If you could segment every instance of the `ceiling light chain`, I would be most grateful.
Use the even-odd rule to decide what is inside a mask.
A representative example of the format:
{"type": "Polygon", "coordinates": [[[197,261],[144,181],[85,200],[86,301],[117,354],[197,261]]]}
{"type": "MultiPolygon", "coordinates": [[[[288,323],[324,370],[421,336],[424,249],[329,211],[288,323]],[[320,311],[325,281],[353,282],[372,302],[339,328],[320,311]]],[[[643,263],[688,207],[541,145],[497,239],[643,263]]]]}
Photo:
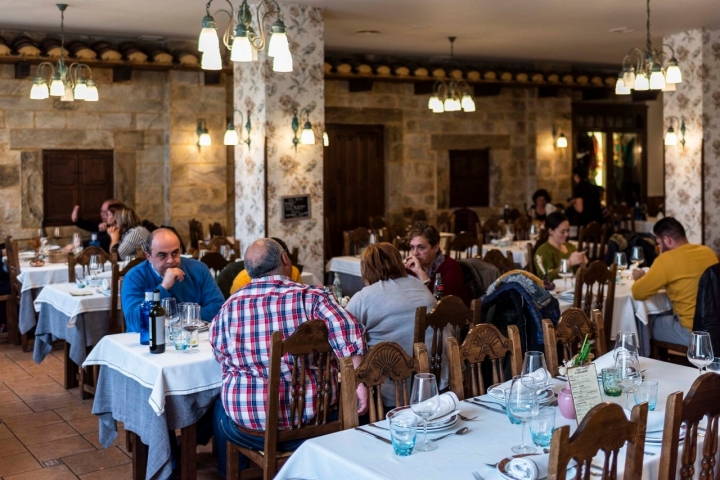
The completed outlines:
{"type": "MultiPolygon", "coordinates": [[[[428,108],[435,113],[439,113],[457,111],[474,112],[476,108],[475,103],[472,97],[472,90],[469,84],[465,80],[461,80],[457,82],[452,78],[448,81],[438,80],[433,87],[434,92],[428,102],[428,108]]],[[[453,67],[454,59],[454,42],[457,38],[453,36],[447,38],[450,42],[451,57],[450,64],[453,67]]]]}

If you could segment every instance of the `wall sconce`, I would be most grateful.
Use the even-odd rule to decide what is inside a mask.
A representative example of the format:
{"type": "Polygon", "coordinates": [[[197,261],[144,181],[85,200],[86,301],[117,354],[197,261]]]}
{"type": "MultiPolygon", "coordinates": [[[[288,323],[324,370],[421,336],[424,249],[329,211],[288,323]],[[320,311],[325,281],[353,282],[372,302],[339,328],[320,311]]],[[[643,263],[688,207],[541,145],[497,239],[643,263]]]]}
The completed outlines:
{"type": "Polygon", "coordinates": [[[315,135],[312,129],[312,125],[309,120],[310,108],[301,109],[299,116],[297,108],[293,110],[293,117],[291,126],[294,133],[293,142],[296,151],[297,153],[298,144],[308,145],[315,144],[315,135]],[[299,125],[304,113],[306,120],[303,126],[300,139],[298,137],[299,125]]]}
{"type": "Polygon", "coordinates": [[[329,147],[329,137],[327,133],[328,132],[323,132],[323,146],[327,147],[328,145],[329,147]]]}
{"type": "Polygon", "coordinates": [[[568,147],[568,142],[566,137],[563,132],[558,134],[559,130],[553,125],[552,131],[554,148],[563,148],[563,149],[568,147]]]}
{"type": "Polygon", "coordinates": [[[207,121],[203,118],[198,119],[197,127],[196,131],[198,138],[197,144],[198,148],[206,146],[211,146],[212,142],[207,127],[206,122],[207,121]]]}
{"type": "MultiPolygon", "coordinates": [[[[225,132],[224,139],[224,145],[238,145],[240,140],[239,139],[238,133],[235,129],[234,124],[232,116],[228,123],[227,128],[225,132]]],[[[248,109],[247,114],[247,121],[244,127],[247,132],[247,138],[242,140],[249,148],[251,143],[250,136],[251,128],[250,113],[250,109],[248,109]]],[[[240,114],[241,118],[240,124],[242,125],[244,117],[241,111],[234,109],[233,114],[236,112],[240,114]]]]}
{"type": "Polygon", "coordinates": [[[679,120],[677,116],[672,116],[668,119],[670,124],[667,130],[664,140],[664,144],[667,146],[671,146],[678,145],[678,140],[684,150],[685,144],[685,134],[686,130],[685,123],[685,119],[683,115],[679,120]],[[679,138],[673,127],[673,119],[679,128],[680,134],[679,138]]]}

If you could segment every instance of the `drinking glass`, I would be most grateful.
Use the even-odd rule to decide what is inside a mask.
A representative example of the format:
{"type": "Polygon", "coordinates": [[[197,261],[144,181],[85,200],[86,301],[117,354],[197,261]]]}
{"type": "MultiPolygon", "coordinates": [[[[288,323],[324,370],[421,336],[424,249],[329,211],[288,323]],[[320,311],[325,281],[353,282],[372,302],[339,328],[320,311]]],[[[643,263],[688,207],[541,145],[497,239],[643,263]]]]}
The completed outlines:
{"type": "Polygon", "coordinates": [[[83,248],[82,241],[81,237],[79,233],[74,233],[73,236],[73,253],[76,255],[81,252],[83,248]]]}
{"type": "Polygon", "coordinates": [[[227,260],[229,260],[229,254],[228,247],[225,245],[221,245],[219,251],[220,254],[227,260]]]}
{"type": "Polygon", "coordinates": [[[514,377],[511,384],[509,397],[506,407],[513,415],[521,421],[522,434],[521,439],[521,444],[512,447],[512,451],[516,453],[533,453],[537,450],[532,446],[525,443],[525,425],[529,420],[537,415],[539,411],[537,392],[538,386],[532,377],[526,375],[514,377]]]}
{"type": "Polygon", "coordinates": [[[99,255],[91,255],[88,265],[88,269],[92,277],[94,283],[97,281],[97,276],[101,266],[100,259],[99,255]]]}
{"type": "Polygon", "coordinates": [[[418,417],[410,411],[406,410],[398,412],[391,411],[387,414],[387,418],[390,431],[393,448],[396,455],[401,456],[407,456],[411,454],[415,446],[417,433],[418,417]]]}
{"type": "Polygon", "coordinates": [[[637,388],[634,393],[635,405],[644,402],[648,402],[649,411],[654,411],[656,406],[658,394],[658,382],[654,381],[643,381],[637,388]]]}
{"type": "Polygon", "coordinates": [[[536,242],[538,240],[539,236],[539,227],[537,224],[533,223],[530,227],[529,233],[529,237],[532,242],[536,242]]]}
{"type": "Polygon", "coordinates": [[[57,239],[60,237],[60,231],[59,227],[55,227],[54,230],[54,238],[57,239]]]}
{"type": "Polygon", "coordinates": [[[534,379],[538,390],[544,390],[547,388],[550,381],[550,376],[548,372],[545,357],[543,352],[535,351],[529,351],[525,353],[521,374],[523,376],[527,375],[534,379]]]}
{"type": "Polygon", "coordinates": [[[510,389],[506,389],[504,393],[505,403],[506,408],[505,409],[507,416],[509,420],[512,424],[517,425],[521,424],[521,420],[515,417],[507,406],[509,403],[510,389]]]}
{"type": "Polygon", "coordinates": [[[639,357],[639,351],[638,342],[635,333],[627,331],[619,331],[616,336],[616,337],[613,355],[616,360],[618,353],[626,353],[633,354],[639,357]]]}
{"type": "Polygon", "coordinates": [[[178,307],[176,299],[172,297],[168,297],[161,300],[161,304],[164,310],[165,314],[166,341],[172,340],[173,336],[172,332],[173,330],[173,326],[180,320],[180,316],[178,307]]]}
{"type": "Polygon", "coordinates": [[[618,272],[616,281],[620,285],[624,285],[620,282],[622,282],[622,273],[628,266],[626,255],[624,252],[616,252],[615,262],[617,266],[617,272],[618,272]]]}
{"type": "Polygon", "coordinates": [[[572,268],[570,264],[570,261],[567,257],[561,260],[559,271],[559,276],[564,279],[564,286],[566,290],[568,289],[567,280],[573,276],[572,268]]]}
{"type": "Polygon", "coordinates": [[[635,390],[642,381],[642,375],[640,369],[639,357],[636,355],[623,352],[617,355],[615,364],[617,372],[618,383],[626,394],[626,405],[625,407],[629,409],[629,393],[635,390]]]}
{"type": "Polygon", "coordinates": [[[184,303],[184,314],[182,318],[182,326],[185,331],[188,332],[188,348],[184,351],[187,353],[197,353],[199,349],[198,329],[205,323],[201,319],[200,314],[201,308],[199,304],[193,303],[184,303]]]}
{"type": "Polygon", "coordinates": [[[687,353],[688,360],[693,364],[698,367],[700,376],[702,373],[702,369],[713,362],[714,356],[709,332],[693,331],[687,353]]]}
{"type": "Polygon", "coordinates": [[[428,441],[427,432],[427,427],[428,419],[438,411],[440,403],[437,385],[435,375],[427,373],[420,373],[415,375],[412,389],[410,405],[413,412],[424,420],[423,427],[424,440],[422,444],[414,446],[416,451],[431,451],[437,449],[437,444],[428,441]]]}
{"type": "Polygon", "coordinates": [[[615,397],[620,396],[622,392],[622,388],[618,385],[618,374],[617,369],[613,368],[604,368],[601,372],[602,382],[604,393],[608,396],[615,397]]]}
{"type": "Polygon", "coordinates": [[[87,281],[85,277],[84,272],[82,268],[80,268],[80,271],[76,270],[75,281],[77,287],[81,289],[85,287],[87,285],[87,281]]]}
{"type": "Polygon", "coordinates": [[[645,262],[644,253],[643,248],[638,246],[634,246],[632,250],[631,259],[631,263],[638,268],[645,262]]]}
{"type": "Polygon", "coordinates": [[[537,415],[530,420],[529,426],[532,442],[539,447],[549,447],[551,442],[555,424],[555,416],[556,408],[552,407],[541,407],[537,415]]]}

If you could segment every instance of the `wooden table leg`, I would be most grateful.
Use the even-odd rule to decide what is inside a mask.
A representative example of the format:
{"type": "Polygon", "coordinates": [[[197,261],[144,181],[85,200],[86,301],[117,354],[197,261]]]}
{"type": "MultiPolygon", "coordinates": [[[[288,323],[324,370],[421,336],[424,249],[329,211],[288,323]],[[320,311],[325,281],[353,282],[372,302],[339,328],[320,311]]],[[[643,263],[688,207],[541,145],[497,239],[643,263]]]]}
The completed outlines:
{"type": "Polygon", "coordinates": [[[148,446],[143,443],[138,435],[133,432],[130,432],[133,447],[132,452],[133,479],[138,480],[145,480],[147,467],[148,455],[148,446]]]}
{"type": "Polygon", "coordinates": [[[196,430],[196,424],[193,424],[181,429],[181,480],[190,480],[196,478],[197,466],[197,455],[196,451],[197,447],[196,430]]]}
{"type": "Polygon", "coordinates": [[[70,349],[70,345],[68,342],[64,342],[64,360],[65,364],[64,379],[64,385],[65,389],[69,389],[74,388],[78,386],[78,381],[77,377],[78,373],[78,366],[75,362],[70,359],[69,355],[70,349]]]}

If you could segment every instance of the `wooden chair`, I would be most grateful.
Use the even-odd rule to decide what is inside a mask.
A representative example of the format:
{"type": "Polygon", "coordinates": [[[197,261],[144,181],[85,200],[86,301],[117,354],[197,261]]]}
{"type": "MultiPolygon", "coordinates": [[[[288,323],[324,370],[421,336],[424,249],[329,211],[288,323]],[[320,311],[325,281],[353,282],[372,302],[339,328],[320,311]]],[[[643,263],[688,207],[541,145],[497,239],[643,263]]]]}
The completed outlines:
{"type": "Polygon", "coordinates": [[[533,245],[530,241],[526,245],[528,264],[526,267],[527,271],[534,275],[538,275],[536,270],[535,263],[535,259],[534,261],[535,256],[534,252],[535,250],[533,245]]]}
{"type": "Polygon", "coordinates": [[[366,228],[360,227],[348,232],[343,232],[344,243],[343,252],[343,256],[348,256],[359,255],[362,248],[369,244],[370,236],[370,231],[366,228]]]}
{"type": "Polygon", "coordinates": [[[263,451],[249,449],[227,441],[227,479],[239,479],[238,451],[242,453],[263,469],[263,478],[267,480],[274,478],[276,473],[293,453],[278,450],[278,445],[283,442],[310,438],[336,432],[342,430],[342,419],[328,420],[331,411],[330,398],[330,391],[332,380],[332,365],[335,355],[328,341],[328,329],[322,320],[311,320],[301,324],[292,335],[283,340],[281,331],[273,332],[270,347],[270,365],[268,379],[268,389],[265,406],[266,418],[266,432],[249,431],[237,426],[241,431],[265,438],[263,451]],[[292,360],[290,393],[291,397],[289,419],[292,425],[292,429],[278,430],[278,416],[280,396],[280,384],[283,380],[281,369],[283,358],[287,356],[292,360]],[[315,417],[307,424],[302,421],[305,408],[305,386],[309,375],[316,378],[318,394],[313,398],[315,417]]]}
{"type": "Polygon", "coordinates": [[[413,225],[417,224],[419,222],[427,222],[428,219],[426,211],[423,209],[421,209],[414,212],[411,219],[413,225]]]}
{"type": "MultiPolygon", "coordinates": [[[[297,265],[299,262],[299,247],[293,247],[290,251],[289,255],[288,255],[290,260],[293,265],[297,265]]],[[[239,258],[239,254],[235,258],[239,258]]],[[[239,240],[238,242],[238,249],[239,247],[239,240]]]]}
{"type": "Polygon", "coordinates": [[[92,256],[97,254],[100,258],[102,272],[105,271],[105,262],[111,262],[111,266],[117,262],[117,256],[115,253],[111,254],[108,253],[100,247],[91,246],[85,248],[76,256],[71,253],[68,254],[68,281],[72,283],[76,281],[76,266],[81,265],[85,277],[89,272],[89,264],[92,256]]]}
{"type": "Polygon", "coordinates": [[[233,249],[235,253],[230,257],[230,261],[233,261],[241,256],[240,245],[239,239],[232,242],[225,236],[217,236],[212,238],[207,248],[211,252],[220,252],[221,246],[225,246],[229,249],[233,249]]]}
{"type": "Polygon", "coordinates": [[[593,221],[585,226],[580,227],[578,239],[578,251],[586,250],[589,261],[604,260],[604,255],[606,246],[607,234],[607,225],[600,226],[599,223],[593,221]]]}
{"type": "Polygon", "coordinates": [[[507,273],[509,271],[515,269],[514,261],[512,253],[513,252],[507,251],[504,257],[500,250],[496,249],[489,249],[482,260],[497,267],[501,274],[507,273]]]}
{"type": "Polygon", "coordinates": [[[613,264],[609,269],[603,261],[597,260],[585,267],[578,269],[576,276],[573,308],[581,308],[589,317],[592,310],[598,309],[602,312],[604,320],[605,344],[609,345],[611,340],[615,290],[617,265],[613,264]],[[604,294],[607,282],[607,295],[604,294]]]}
{"type": "Polygon", "coordinates": [[[190,246],[198,251],[199,247],[198,242],[204,239],[203,232],[202,223],[195,219],[189,220],[190,246]]]}
{"type": "Polygon", "coordinates": [[[380,342],[372,348],[364,358],[361,364],[355,369],[350,358],[339,358],[341,376],[343,380],[341,386],[343,429],[353,428],[359,425],[357,410],[356,388],[362,383],[368,388],[369,418],[371,423],[383,420],[385,415],[381,392],[382,385],[389,379],[395,384],[395,407],[409,405],[411,381],[415,373],[427,373],[427,352],[424,343],[418,343],[414,346],[415,358],[409,356],[400,345],[394,342],[380,342]],[[424,354],[424,361],[419,360],[424,354]]]}
{"type": "Polygon", "coordinates": [[[616,233],[623,231],[635,232],[635,227],[634,210],[628,206],[620,204],[621,205],[615,205],[611,207],[610,217],[611,227],[612,231],[616,233]]]}
{"type": "Polygon", "coordinates": [[[682,423],[686,426],[684,443],[680,457],[680,479],[685,480],[696,478],[706,479],[719,478],[715,459],[718,448],[718,421],[720,417],[720,375],[710,372],[702,375],[696,379],[685,397],[681,391],[670,394],[667,398],[660,461],[659,480],[672,480],[676,478],[678,455],[680,448],[680,430],[682,423]],[[707,429],[701,454],[700,475],[695,477],[694,465],[696,461],[697,443],[699,424],[706,416],[708,418],[707,429]]]}
{"type": "Polygon", "coordinates": [[[597,310],[593,310],[591,318],[587,316],[584,311],[576,308],[570,308],[561,314],[558,324],[554,326],[551,320],[543,319],[542,323],[545,354],[548,369],[554,377],[559,374],[559,367],[558,350],[562,351],[562,359],[568,361],[577,353],[586,335],[588,335],[588,340],[594,340],[593,352],[596,359],[606,352],[605,337],[603,329],[602,314],[597,310]]]}
{"type": "Polygon", "coordinates": [[[438,215],[437,220],[437,227],[439,232],[454,232],[454,224],[455,218],[447,212],[443,212],[438,215]]]}
{"type": "Polygon", "coordinates": [[[519,209],[515,208],[509,209],[507,221],[510,222],[514,222],[518,219],[521,218],[522,214],[519,209]]]}
{"type": "Polygon", "coordinates": [[[463,258],[472,258],[473,256],[472,249],[476,248],[477,255],[481,255],[482,251],[482,240],[475,232],[461,232],[454,237],[450,243],[448,249],[448,254],[456,260],[463,258]]]}
{"type": "Polygon", "coordinates": [[[211,251],[204,254],[200,260],[203,263],[210,269],[214,270],[214,276],[216,277],[230,262],[223,257],[219,252],[213,252],[211,251]]]}
{"type": "Polygon", "coordinates": [[[400,251],[402,258],[406,258],[410,254],[411,250],[410,243],[406,240],[397,237],[393,239],[392,244],[400,251]]]}
{"type": "Polygon", "coordinates": [[[209,224],[209,229],[210,237],[212,238],[217,237],[221,237],[225,235],[224,230],[224,229],[220,223],[216,222],[215,223],[209,224]]]}
{"type": "Polygon", "coordinates": [[[598,478],[607,479],[616,479],[618,451],[627,444],[625,464],[623,477],[627,479],[638,479],[642,478],[644,448],[648,409],[648,403],[637,404],[632,410],[631,417],[628,421],[621,406],[610,402],[604,402],[592,408],[583,419],[574,434],[570,437],[570,427],[566,425],[555,429],[551,442],[547,480],[566,480],[568,463],[574,459],[577,463],[578,472],[575,478],[580,479],[583,470],[583,479],[589,480],[593,457],[602,449],[605,453],[605,459],[602,465],[602,474],[598,473],[598,478]]]}
{"type": "Polygon", "coordinates": [[[512,325],[508,326],[508,337],[503,336],[494,325],[481,323],[474,326],[467,335],[462,345],[458,345],[457,338],[451,337],[446,339],[446,343],[450,375],[449,380],[450,390],[454,392],[460,400],[485,394],[486,389],[481,368],[482,364],[487,360],[491,362],[492,378],[493,384],[501,383],[507,380],[505,373],[505,360],[508,359],[512,376],[519,375],[521,371],[523,358],[521,350],[520,334],[517,326],[512,325]]]}
{"type": "Polygon", "coordinates": [[[514,238],[516,241],[521,240],[530,240],[530,232],[531,220],[524,216],[522,216],[515,220],[513,224],[514,230],[514,238]]]}
{"type": "Polygon", "coordinates": [[[481,229],[485,241],[489,241],[497,238],[499,232],[501,233],[500,237],[505,233],[501,231],[500,223],[494,218],[488,218],[482,225],[481,229]]]}
{"type": "Polygon", "coordinates": [[[7,260],[7,268],[9,275],[11,291],[6,303],[8,338],[10,344],[14,345],[27,344],[27,334],[20,334],[19,323],[19,316],[20,300],[22,289],[22,283],[17,279],[20,273],[19,252],[18,243],[10,235],[5,240],[7,260]]]}
{"type": "Polygon", "coordinates": [[[434,373],[439,380],[441,373],[442,353],[445,342],[443,331],[447,325],[453,325],[455,332],[455,337],[460,339],[461,331],[467,327],[471,328],[475,325],[480,323],[481,308],[479,302],[473,299],[472,308],[467,308],[460,298],[451,294],[442,298],[431,311],[427,313],[427,307],[423,306],[416,309],[414,338],[413,342],[425,344],[427,328],[432,328],[433,334],[429,359],[429,373],[434,373]]]}

